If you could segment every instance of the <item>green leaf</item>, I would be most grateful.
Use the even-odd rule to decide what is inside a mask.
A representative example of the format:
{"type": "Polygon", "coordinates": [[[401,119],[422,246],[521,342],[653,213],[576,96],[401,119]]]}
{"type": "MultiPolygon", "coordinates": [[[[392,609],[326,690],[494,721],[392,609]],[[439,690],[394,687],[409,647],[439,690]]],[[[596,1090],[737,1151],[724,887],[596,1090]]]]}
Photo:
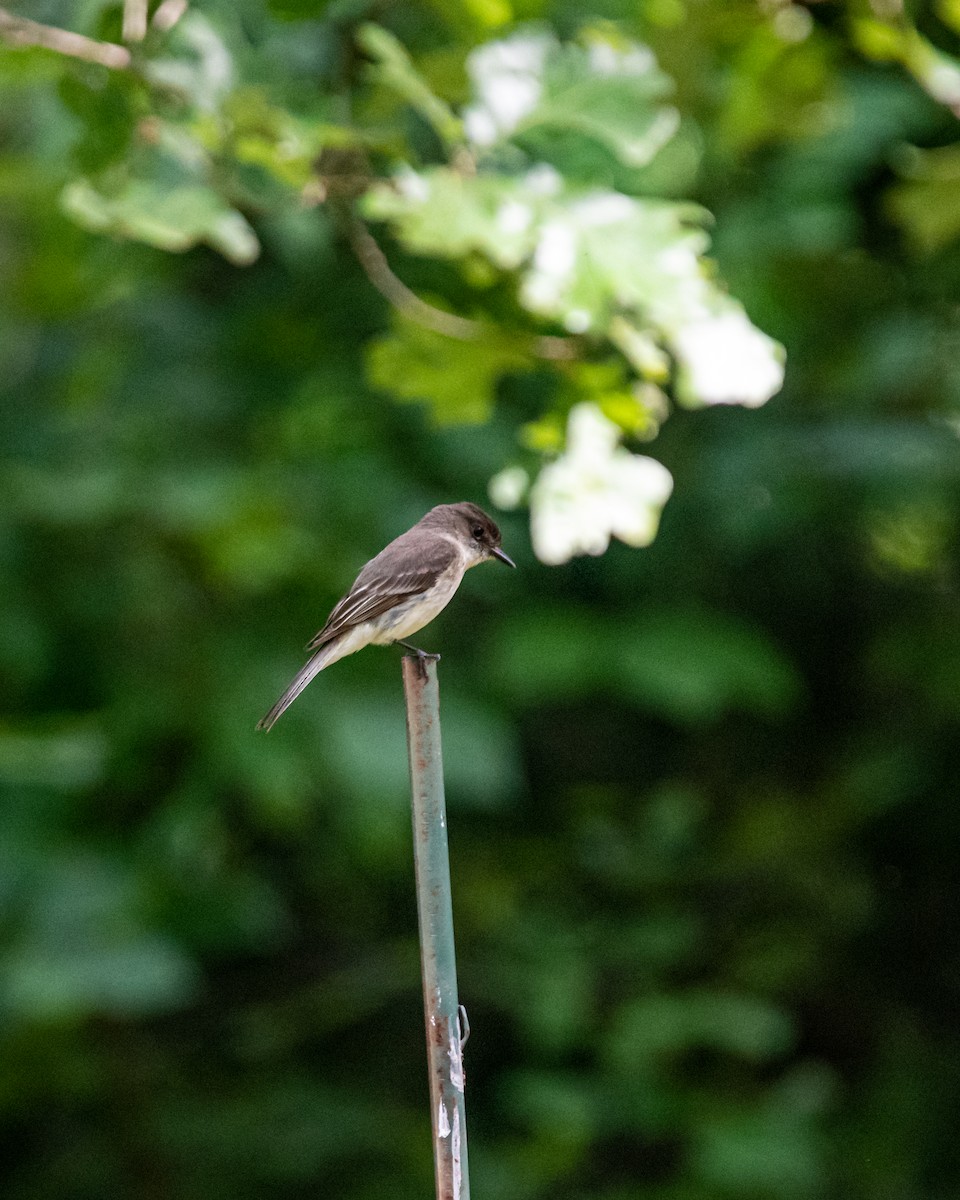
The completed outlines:
{"type": "Polygon", "coordinates": [[[543,198],[532,193],[521,178],[493,174],[465,175],[451,168],[439,167],[416,172],[409,168],[397,176],[393,183],[375,186],[363,199],[363,211],[369,219],[392,222],[396,234],[410,252],[456,259],[477,251],[501,269],[509,270],[517,268],[534,251],[543,198]]]}
{"type": "Polygon", "coordinates": [[[561,44],[551,33],[536,29],[522,31],[503,41],[489,43],[474,51],[467,62],[477,100],[465,111],[466,132],[478,147],[489,148],[507,138],[519,138],[541,128],[577,133],[602,143],[630,167],[646,165],[677,130],[680,121],[676,110],[659,102],[671,89],[670,79],[660,71],[650,49],[599,30],[587,31],[583,44],[561,44]]]}
{"type": "Polygon", "coordinates": [[[739,709],[775,717],[787,713],[800,697],[803,684],[791,662],[760,630],[723,613],[700,610],[664,610],[646,613],[641,620],[605,621],[599,624],[575,609],[528,609],[505,622],[496,649],[494,677],[509,694],[528,699],[543,693],[564,700],[611,688],[673,721],[695,724],[720,718],[728,711],[739,709]]]}
{"type": "Polygon", "coordinates": [[[632,198],[614,191],[599,190],[561,195],[545,215],[536,252],[520,288],[520,301],[533,312],[558,319],[571,333],[606,327],[617,313],[631,309],[641,316],[643,324],[664,333],[673,332],[689,318],[692,306],[702,305],[713,290],[698,259],[708,246],[704,231],[690,227],[690,222],[706,215],[692,205],[632,198]]]}
{"type": "Polygon", "coordinates": [[[960,109],[960,61],[938,49],[907,21],[899,17],[895,23],[871,19],[860,19],[853,22],[854,39],[865,56],[882,62],[898,60],[934,100],[947,106],[955,113],[960,109]]]}
{"type": "Polygon", "coordinates": [[[262,168],[281,184],[299,191],[314,176],[319,155],[325,147],[349,142],[349,134],[340,127],[320,122],[303,120],[280,106],[271,103],[265,91],[260,88],[247,87],[235,90],[225,101],[223,108],[230,133],[230,149],[237,162],[262,168]]]}
{"type": "Polygon", "coordinates": [[[685,723],[716,719],[730,709],[740,709],[772,717],[784,715],[798,701],[801,689],[799,677],[789,660],[756,628],[719,613],[668,611],[649,616],[624,639],[619,664],[623,685],[636,698],[671,718],[685,723]]]}
{"type": "Polygon", "coordinates": [[[255,233],[244,217],[211,189],[202,185],[186,183],[169,187],[152,180],[129,180],[116,194],[104,195],[87,179],[79,179],[67,185],[60,200],[66,213],[87,229],[139,241],[170,252],[183,252],[201,243],[206,243],[237,265],[248,265],[258,257],[260,247],[255,233]]]}
{"type": "Polygon", "coordinates": [[[894,61],[901,58],[907,53],[908,43],[908,32],[906,27],[872,18],[858,18],[852,22],[851,26],[854,42],[863,54],[872,59],[880,61],[894,61]]]}
{"type": "Polygon", "coordinates": [[[361,26],[357,33],[357,40],[362,48],[374,61],[368,72],[373,79],[397,93],[427,121],[446,145],[451,146],[462,140],[462,124],[446,103],[437,96],[416,69],[402,44],[387,30],[375,24],[368,23],[361,26]]]}
{"type": "Polygon", "coordinates": [[[6,786],[48,787],[65,791],[81,790],[99,782],[106,768],[109,745],[102,733],[90,726],[71,722],[47,732],[29,732],[17,733],[0,730],[0,783],[6,786]]]}
{"type": "Polygon", "coordinates": [[[402,400],[429,403],[435,421],[440,424],[483,422],[490,416],[495,400],[496,385],[504,374],[530,369],[530,359],[514,344],[492,330],[473,340],[455,340],[398,317],[392,332],[374,340],[368,351],[367,366],[370,383],[402,400]]]}
{"type": "Polygon", "coordinates": [[[955,32],[960,33],[960,0],[938,0],[936,7],[937,14],[942,21],[946,24],[955,32]]]}
{"type": "Polygon", "coordinates": [[[793,1040],[792,1021],[782,1010],[756,996],[698,990],[661,995],[650,995],[626,1005],[620,1012],[609,1048],[610,1059],[618,1066],[628,1069],[654,1056],[681,1054],[695,1048],[710,1048],[751,1061],[761,1062],[787,1052],[793,1040]]]}
{"type": "Polygon", "coordinates": [[[692,303],[700,305],[713,289],[698,260],[709,244],[705,232],[690,226],[707,215],[695,205],[635,198],[613,190],[568,188],[554,169],[541,165],[520,176],[487,174],[464,175],[451,168],[439,167],[398,175],[394,185],[377,187],[366,197],[365,212],[370,218],[391,221],[400,240],[411,252],[459,258],[475,250],[503,269],[521,268],[520,300],[531,312],[561,321],[574,333],[604,325],[626,307],[641,311],[659,329],[670,330],[682,323],[692,303]]]}
{"type": "Polygon", "coordinates": [[[516,271],[517,301],[534,316],[557,322],[573,335],[592,334],[611,338],[641,377],[665,383],[670,369],[669,348],[679,365],[677,392],[686,404],[739,403],[757,407],[778,391],[783,381],[783,348],[752,326],[741,306],[723,291],[704,256],[710,242],[701,226],[709,215],[694,204],[634,197],[612,189],[569,186],[555,169],[542,164],[521,175],[464,172],[447,166],[401,172],[392,184],[375,187],[363,202],[366,217],[391,222],[397,237],[410,252],[462,260],[475,252],[503,271],[516,271]]]}
{"type": "Polygon", "coordinates": [[[22,914],[3,961],[2,1003],[17,1014],[45,1020],[84,1017],[94,1014],[140,1015],[162,1011],[184,1002],[196,987],[196,968],[186,953],[169,938],[145,927],[136,910],[142,905],[141,886],[135,875],[106,854],[88,852],[75,845],[68,855],[49,854],[23,876],[22,914]]]}
{"type": "Polygon", "coordinates": [[[235,66],[232,54],[222,36],[208,18],[194,8],[187,12],[172,30],[166,47],[170,56],[149,58],[143,65],[144,76],[155,86],[171,92],[188,101],[200,111],[215,112],[234,83],[235,66]]]}
{"type": "Polygon", "coordinates": [[[32,949],[11,955],[6,962],[7,983],[4,1000],[14,1011],[47,1020],[107,1013],[128,1017],[160,1012],[185,1002],[195,987],[197,973],[173,941],[154,935],[141,935],[127,939],[47,950],[32,949]]]}
{"type": "Polygon", "coordinates": [[[829,1071],[808,1066],[796,1069],[760,1106],[728,1105],[699,1121],[691,1156],[692,1171],[703,1180],[708,1194],[771,1196],[794,1198],[821,1196],[827,1192],[818,1117],[827,1103],[830,1088],[829,1071]]]}
{"type": "Polygon", "coordinates": [[[549,60],[540,104],[519,132],[536,124],[579,132],[603,144],[629,167],[645,166],[679,128],[679,113],[673,108],[655,102],[672,89],[669,79],[657,69],[652,55],[645,47],[635,46],[623,50],[598,39],[585,51],[574,45],[563,47],[549,60]]]}
{"type": "Polygon", "coordinates": [[[907,235],[920,253],[932,254],[960,236],[960,143],[932,150],[910,149],[905,156],[904,181],[888,192],[887,203],[891,216],[907,235]]]}

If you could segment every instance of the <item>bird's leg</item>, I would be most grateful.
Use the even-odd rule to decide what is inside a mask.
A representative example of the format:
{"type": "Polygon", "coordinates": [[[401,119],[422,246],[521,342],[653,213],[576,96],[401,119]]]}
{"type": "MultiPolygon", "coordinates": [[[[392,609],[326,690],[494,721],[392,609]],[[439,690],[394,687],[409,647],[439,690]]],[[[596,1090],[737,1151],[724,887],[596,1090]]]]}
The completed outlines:
{"type": "Polygon", "coordinates": [[[426,680],[427,676],[425,660],[431,659],[439,662],[441,655],[427,652],[405,641],[397,639],[395,643],[400,645],[416,654],[418,662],[418,669],[422,679],[426,680]]]}

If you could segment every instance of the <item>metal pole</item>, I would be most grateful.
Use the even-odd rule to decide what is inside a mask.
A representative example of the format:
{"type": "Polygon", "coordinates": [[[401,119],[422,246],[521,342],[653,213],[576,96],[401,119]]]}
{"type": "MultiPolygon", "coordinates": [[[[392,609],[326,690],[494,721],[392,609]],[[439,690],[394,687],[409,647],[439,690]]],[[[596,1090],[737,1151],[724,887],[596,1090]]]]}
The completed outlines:
{"type": "Polygon", "coordinates": [[[437,1200],[469,1200],[462,1049],[464,1033],[460,1026],[441,749],[439,699],[436,659],[405,656],[402,661],[411,781],[415,863],[437,1200]]]}

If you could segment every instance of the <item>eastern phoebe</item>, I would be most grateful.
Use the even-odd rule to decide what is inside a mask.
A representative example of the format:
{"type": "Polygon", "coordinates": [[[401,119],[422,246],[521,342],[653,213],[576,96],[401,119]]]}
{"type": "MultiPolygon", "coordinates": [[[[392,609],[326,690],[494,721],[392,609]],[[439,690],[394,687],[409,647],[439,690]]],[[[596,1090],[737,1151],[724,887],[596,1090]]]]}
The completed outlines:
{"type": "Polygon", "coordinates": [[[271,709],[258,723],[257,729],[268,730],[321,669],[366,646],[399,643],[423,656],[423,652],[403,641],[435,618],[455,594],[466,570],[492,557],[514,568],[515,564],[501,548],[501,534],[496,524],[480,508],[469,502],[436,506],[406,533],[402,534],[363,567],[349,592],[336,604],[323,628],[306,647],[315,652],[271,709]]]}

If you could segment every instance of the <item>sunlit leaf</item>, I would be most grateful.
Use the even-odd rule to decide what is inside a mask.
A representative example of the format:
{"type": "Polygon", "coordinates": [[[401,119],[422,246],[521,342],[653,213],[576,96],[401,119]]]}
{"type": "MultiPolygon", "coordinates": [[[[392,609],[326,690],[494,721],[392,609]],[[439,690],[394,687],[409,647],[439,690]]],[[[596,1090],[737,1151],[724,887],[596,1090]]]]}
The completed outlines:
{"type": "Polygon", "coordinates": [[[64,211],[89,230],[141,241],[165,251],[183,252],[200,243],[206,243],[238,265],[247,265],[256,259],[260,248],[256,234],[243,216],[229,206],[211,188],[186,184],[169,188],[148,180],[132,180],[116,194],[104,195],[89,182],[81,179],[68,185],[62,196],[64,211]]]}
{"type": "Polygon", "coordinates": [[[392,186],[376,186],[364,199],[364,210],[371,219],[391,221],[407,249],[415,253],[457,258],[475,251],[482,253],[500,268],[515,269],[532,253],[536,243],[541,204],[518,179],[497,175],[465,175],[448,168],[432,168],[421,172],[406,171],[397,176],[392,186]]]}
{"type": "Polygon", "coordinates": [[[407,321],[396,321],[393,332],[374,340],[368,352],[368,372],[371,383],[403,400],[428,404],[435,421],[441,424],[479,422],[488,418],[495,404],[497,383],[505,374],[529,369],[530,359],[513,344],[498,337],[495,331],[480,331],[476,339],[462,340],[436,333],[407,321]]]}
{"type": "Polygon", "coordinates": [[[367,23],[358,30],[357,38],[361,46],[375,62],[369,73],[375,80],[395,91],[427,120],[444,142],[451,145],[459,140],[462,130],[461,123],[451,110],[432,90],[416,70],[409,56],[399,41],[382,26],[367,23]]]}
{"type": "Polygon", "coordinates": [[[960,144],[931,150],[911,149],[901,156],[903,182],[891,189],[887,199],[890,213],[920,252],[930,255],[960,237],[960,144]]]}
{"type": "Polygon", "coordinates": [[[477,100],[465,112],[466,133],[480,147],[489,147],[506,138],[517,138],[540,127],[572,131],[602,142],[631,167],[647,163],[678,128],[679,120],[676,111],[660,102],[670,90],[670,81],[658,68],[650,49],[597,30],[587,31],[582,44],[561,45],[549,32],[535,28],[475,50],[467,63],[477,100]]]}

